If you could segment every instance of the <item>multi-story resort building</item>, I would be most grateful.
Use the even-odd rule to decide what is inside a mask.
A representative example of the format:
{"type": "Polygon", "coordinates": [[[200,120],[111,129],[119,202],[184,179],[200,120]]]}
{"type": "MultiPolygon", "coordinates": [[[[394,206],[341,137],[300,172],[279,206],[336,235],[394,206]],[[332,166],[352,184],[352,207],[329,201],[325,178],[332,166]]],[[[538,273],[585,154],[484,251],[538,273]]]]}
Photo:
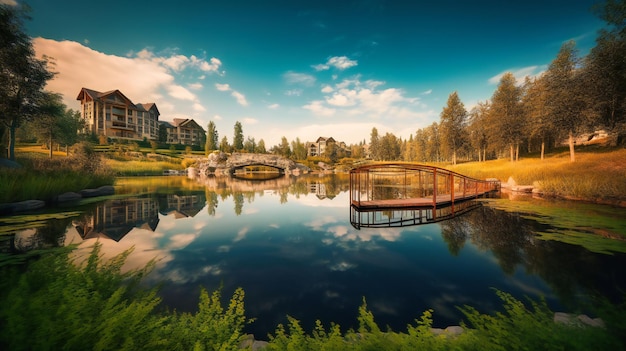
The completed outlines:
{"type": "Polygon", "coordinates": [[[186,119],[174,118],[172,122],[161,121],[160,124],[164,125],[167,131],[167,143],[172,144],[194,145],[201,146],[205,141],[206,131],[192,119],[186,119]]]}
{"type": "Polygon", "coordinates": [[[331,144],[335,144],[338,147],[342,149],[348,154],[350,154],[350,150],[347,146],[345,142],[337,142],[334,138],[330,137],[320,137],[314,142],[307,142],[306,145],[307,152],[307,156],[322,156],[326,150],[327,146],[331,144]]]}
{"type": "Polygon", "coordinates": [[[100,92],[86,88],[82,88],[77,98],[81,103],[81,116],[86,122],[86,126],[87,132],[112,138],[139,140],[147,139],[154,140],[158,138],[158,119],[160,114],[155,103],[143,103],[135,104],[120,91],[116,90],[104,92],[100,92]]]}

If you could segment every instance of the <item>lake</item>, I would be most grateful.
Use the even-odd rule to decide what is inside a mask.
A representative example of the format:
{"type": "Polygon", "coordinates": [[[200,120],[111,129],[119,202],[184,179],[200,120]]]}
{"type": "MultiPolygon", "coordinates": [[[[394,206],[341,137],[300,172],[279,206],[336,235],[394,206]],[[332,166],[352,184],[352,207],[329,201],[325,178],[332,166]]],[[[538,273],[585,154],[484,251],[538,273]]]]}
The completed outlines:
{"type": "MultiPolygon", "coordinates": [[[[0,233],[8,233],[0,243],[2,252],[24,253],[37,249],[78,243],[77,257],[84,256],[96,241],[102,242],[104,254],[109,257],[133,247],[125,268],[139,268],[156,258],[156,267],[146,280],[147,284],[163,284],[160,292],[164,305],[182,311],[195,311],[201,286],[211,291],[221,288],[227,298],[240,286],[245,290],[246,317],[257,319],[246,330],[262,340],[289,316],[296,317],[309,332],[318,318],[326,325],[335,322],[345,329],[357,326],[358,307],[366,300],[379,325],[402,331],[427,309],[433,309],[434,327],[458,325],[463,318],[456,306],[471,305],[483,313],[491,313],[503,307],[493,289],[509,293],[519,299],[544,297],[553,311],[583,312],[593,293],[618,301],[626,289],[626,243],[620,234],[626,233],[626,211],[622,208],[506,195],[476,201],[450,219],[431,224],[374,228],[354,223],[355,214],[349,207],[349,175],[320,175],[286,176],[269,180],[244,180],[222,177],[198,181],[179,176],[119,178],[116,183],[116,195],[104,200],[88,199],[79,204],[49,210],[33,215],[0,217],[0,233]]],[[[372,214],[382,222],[391,217],[408,215],[388,212],[372,214]]]]}

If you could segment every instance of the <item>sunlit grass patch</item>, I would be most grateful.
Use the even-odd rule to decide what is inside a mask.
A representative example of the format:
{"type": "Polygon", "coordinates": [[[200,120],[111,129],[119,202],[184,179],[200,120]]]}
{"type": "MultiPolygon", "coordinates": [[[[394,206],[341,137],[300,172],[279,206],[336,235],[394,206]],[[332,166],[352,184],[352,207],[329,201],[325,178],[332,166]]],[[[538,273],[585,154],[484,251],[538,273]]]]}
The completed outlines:
{"type": "Polygon", "coordinates": [[[116,175],[122,176],[137,175],[162,175],[164,170],[174,169],[175,170],[180,170],[184,169],[180,162],[174,162],[143,160],[139,160],[121,161],[107,158],[106,163],[116,175]]]}

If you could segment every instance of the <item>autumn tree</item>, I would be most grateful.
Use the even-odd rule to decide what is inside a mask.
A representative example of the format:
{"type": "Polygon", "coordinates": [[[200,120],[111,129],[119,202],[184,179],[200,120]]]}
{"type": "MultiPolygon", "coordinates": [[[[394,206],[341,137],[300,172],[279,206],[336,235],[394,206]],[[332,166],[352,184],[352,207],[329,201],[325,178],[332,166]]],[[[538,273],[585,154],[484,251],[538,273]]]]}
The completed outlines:
{"type": "Polygon", "coordinates": [[[528,122],[526,126],[527,135],[532,139],[536,139],[540,142],[541,158],[543,161],[547,142],[553,135],[553,127],[550,118],[550,111],[547,102],[547,94],[545,79],[541,78],[527,78],[525,82],[525,93],[523,99],[524,114],[528,122]]]}
{"type": "Polygon", "coordinates": [[[394,134],[390,133],[386,133],[380,140],[379,145],[379,152],[378,152],[380,160],[391,161],[400,159],[401,153],[401,148],[400,141],[394,134]]]}
{"type": "Polygon", "coordinates": [[[470,111],[469,116],[468,126],[467,128],[469,140],[471,146],[477,153],[479,162],[486,160],[486,156],[488,143],[488,117],[490,104],[487,102],[480,102],[470,111]]]}
{"type": "Polygon", "coordinates": [[[440,128],[442,145],[452,156],[452,163],[456,166],[457,153],[460,148],[466,143],[466,133],[465,129],[467,120],[467,112],[456,91],[449,95],[447,103],[440,116],[440,128]]]}
{"type": "Polygon", "coordinates": [[[512,73],[506,72],[501,78],[498,86],[492,97],[490,111],[488,121],[490,139],[494,141],[498,146],[503,147],[508,146],[510,153],[511,162],[519,159],[519,148],[523,135],[525,123],[522,106],[522,89],[516,85],[516,79],[512,73]]]}
{"type": "Polygon", "coordinates": [[[562,45],[557,57],[552,61],[544,76],[547,90],[547,104],[550,114],[553,127],[556,132],[563,136],[567,136],[570,153],[570,161],[575,162],[574,137],[575,133],[580,131],[584,125],[585,117],[583,113],[585,106],[582,92],[581,75],[578,69],[579,61],[575,47],[575,43],[572,40],[562,45]]]}
{"type": "Polygon", "coordinates": [[[380,142],[377,128],[373,127],[371,131],[370,137],[370,141],[369,152],[372,159],[376,160],[380,160],[380,147],[379,142],[380,142]]]}
{"type": "Polygon", "coordinates": [[[55,75],[47,69],[48,61],[46,57],[41,59],[36,58],[30,37],[23,30],[23,20],[28,18],[25,9],[19,5],[12,6],[0,2],[0,138],[8,131],[8,159],[15,160],[15,138],[17,129],[25,122],[34,118],[45,95],[43,90],[46,83],[55,75]]]}

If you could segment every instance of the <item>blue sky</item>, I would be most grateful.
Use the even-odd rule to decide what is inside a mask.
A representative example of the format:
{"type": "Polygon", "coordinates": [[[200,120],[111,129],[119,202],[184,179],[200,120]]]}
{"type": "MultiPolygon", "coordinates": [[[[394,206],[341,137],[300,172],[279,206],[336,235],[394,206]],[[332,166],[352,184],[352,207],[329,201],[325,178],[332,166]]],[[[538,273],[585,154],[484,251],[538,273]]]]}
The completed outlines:
{"type": "Polygon", "coordinates": [[[502,73],[510,70],[521,80],[526,75],[537,75],[545,69],[565,41],[575,40],[582,56],[593,46],[596,34],[604,23],[589,11],[595,0],[494,1],[490,0],[389,1],[379,0],[347,1],[281,1],[271,0],[177,1],[145,0],[96,2],[59,0],[30,0],[32,20],[25,23],[38,55],[47,54],[55,59],[57,75],[47,88],[63,94],[69,107],[79,108],[75,99],[82,87],[103,91],[119,89],[135,103],[156,102],[163,119],[192,118],[205,127],[211,119],[217,124],[220,139],[225,135],[232,141],[234,122],[241,121],[245,136],[264,140],[268,147],[279,143],[283,135],[289,140],[313,141],[319,136],[329,136],[350,143],[368,140],[372,128],[404,138],[438,120],[449,94],[456,90],[468,110],[478,102],[490,99],[502,73]]]}

